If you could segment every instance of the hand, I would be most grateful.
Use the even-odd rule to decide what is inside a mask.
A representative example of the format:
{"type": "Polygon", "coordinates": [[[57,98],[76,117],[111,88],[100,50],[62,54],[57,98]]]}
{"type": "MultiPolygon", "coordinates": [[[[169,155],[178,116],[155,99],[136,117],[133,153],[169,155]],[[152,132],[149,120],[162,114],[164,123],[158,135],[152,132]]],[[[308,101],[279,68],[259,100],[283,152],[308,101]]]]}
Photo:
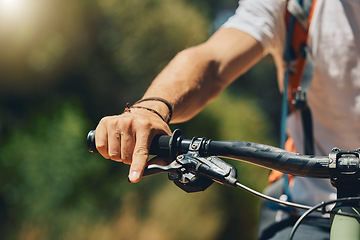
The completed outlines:
{"type": "Polygon", "coordinates": [[[132,182],[137,182],[140,180],[148,160],[150,146],[153,139],[156,135],[164,134],[171,135],[171,132],[169,126],[155,114],[146,110],[133,108],[130,112],[126,112],[120,115],[105,117],[99,122],[95,133],[96,147],[99,152],[104,158],[109,159],[127,164],[131,164],[129,175],[129,180],[132,182]]]}

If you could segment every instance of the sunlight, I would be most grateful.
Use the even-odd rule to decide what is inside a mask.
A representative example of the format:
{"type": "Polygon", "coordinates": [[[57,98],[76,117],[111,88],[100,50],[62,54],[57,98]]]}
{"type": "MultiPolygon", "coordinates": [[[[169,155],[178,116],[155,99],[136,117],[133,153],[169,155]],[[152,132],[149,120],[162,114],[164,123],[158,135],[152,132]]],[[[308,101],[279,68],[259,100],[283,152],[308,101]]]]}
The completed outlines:
{"type": "Polygon", "coordinates": [[[6,9],[10,11],[14,11],[19,8],[20,4],[21,6],[21,1],[19,0],[2,0],[2,6],[6,9]]]}
{"type": "Polygon", "coordinates": [[[23,0],[0,0],[0,14],[7,19],[17,19],[24,15],[25,11],[25,6],[26,2],[23,0]]]}

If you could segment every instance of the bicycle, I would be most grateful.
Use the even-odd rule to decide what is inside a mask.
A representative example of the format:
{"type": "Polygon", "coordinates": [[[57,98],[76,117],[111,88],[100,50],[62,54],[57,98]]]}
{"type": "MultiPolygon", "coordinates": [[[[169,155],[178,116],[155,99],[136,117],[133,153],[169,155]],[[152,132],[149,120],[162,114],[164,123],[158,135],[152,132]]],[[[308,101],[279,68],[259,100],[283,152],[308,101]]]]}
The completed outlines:
{"type": "MultiPolygon", "coordinates": [[[[186,192],[205,191],[214,181],[229,186],[238,187],[267,200],[283,205],[306,210],[293,226],[289,239],[293,239],[296,230],[301,223],[310,213],[317,211],[323,214],[330,213],[330,240],[348,239],[360,240],[360,149],[353,151],[343,151],[334,147],[328,156],[311,156],[294,153],[268,145],[241,141],[214,141],[210,139],[200,138],[184,139],[180,130],[175,130],[171,136],[164,135],[155,137],[151,145],[150,154],[165,157],[171,157],[172,162],[166,166],[152,164],[146,167],[143,176],[147,176],[163,172],[168,172],[168,178],[186,192]],[[304,177],[329,178],[332,184],[337,190],[337,200],[323,202],[313,207],[281,200],[267,196],[241,184],[237,179],[237,170],[233,166],[218,157],[230,158],[243,161],[263,167],[280,171],[285,173],[304,177]],[[326,210],[326,206],[335,204],[332,210],[326,210]]],[[[96,153],[95,140],[95,131],[90,131],[87,137],[87,144],[90,152],[96,153]]]]}

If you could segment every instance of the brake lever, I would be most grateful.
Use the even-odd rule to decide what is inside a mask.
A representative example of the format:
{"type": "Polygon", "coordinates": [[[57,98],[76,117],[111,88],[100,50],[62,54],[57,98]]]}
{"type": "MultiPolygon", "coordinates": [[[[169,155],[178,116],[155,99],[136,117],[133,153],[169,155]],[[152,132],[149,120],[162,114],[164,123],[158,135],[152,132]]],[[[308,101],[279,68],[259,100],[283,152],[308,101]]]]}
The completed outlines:
{"type": "Polygon", "coordinates": [[[143,176],[148,176],[164,172],[173,173],[177,173],[179,169],[183,167],[181,164],[180,164],[175,160],[166,166],[164,166],[156,164],[151,164],[146,167],[144,171],[143,176]]]}
{"type": "Polygon", "coordinates": [[[194,162],[193,159],[186,157],[189,154],[183,154],[185,155],[180,155],[176,157],[176,159],[166,166],[155,164],[151,164],[147,166],[146,167],[144,171],[143,176],[148,176],[164,172],[172,173],[173,174],[177,174],[184,170],[188,168],[188,166],[192,164],[193,165],[195,166],[197,162],[198,161],[194,162]]]}
{"type": "Polygon", "coordinates": [[[237,170],[229,164],[214,156],[205,158],[200,156],[195,152],[188,152],[188,153],[177,156],[175,160],[166,166],[163,166],[155,164],[148,165],[145,170],[143,176],[147,176],[163,172],[168,172],[168,178],[174,182],[178,187],[187,192],[194,192],[203,191],[209,187],[214,181],[230,186],[235,186],[237,181],[237,170]]]}

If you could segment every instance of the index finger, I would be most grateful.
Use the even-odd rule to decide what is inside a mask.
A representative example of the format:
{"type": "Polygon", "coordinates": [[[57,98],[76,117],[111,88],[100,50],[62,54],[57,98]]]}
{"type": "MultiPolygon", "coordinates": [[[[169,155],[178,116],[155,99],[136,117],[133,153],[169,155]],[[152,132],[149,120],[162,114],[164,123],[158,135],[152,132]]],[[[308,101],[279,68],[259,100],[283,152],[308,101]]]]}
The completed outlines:
{"type": "Polygon", "coordinates": [[[140,180],[147,163],[149,154],[149,150],[151,142],[150,136],[150,132],[146,131],[144,132],[137,132],[136,135],[136,141],[133,154],[133,158],[129,174],[129,180],[132,182],[137,182],[140,180]]]}

